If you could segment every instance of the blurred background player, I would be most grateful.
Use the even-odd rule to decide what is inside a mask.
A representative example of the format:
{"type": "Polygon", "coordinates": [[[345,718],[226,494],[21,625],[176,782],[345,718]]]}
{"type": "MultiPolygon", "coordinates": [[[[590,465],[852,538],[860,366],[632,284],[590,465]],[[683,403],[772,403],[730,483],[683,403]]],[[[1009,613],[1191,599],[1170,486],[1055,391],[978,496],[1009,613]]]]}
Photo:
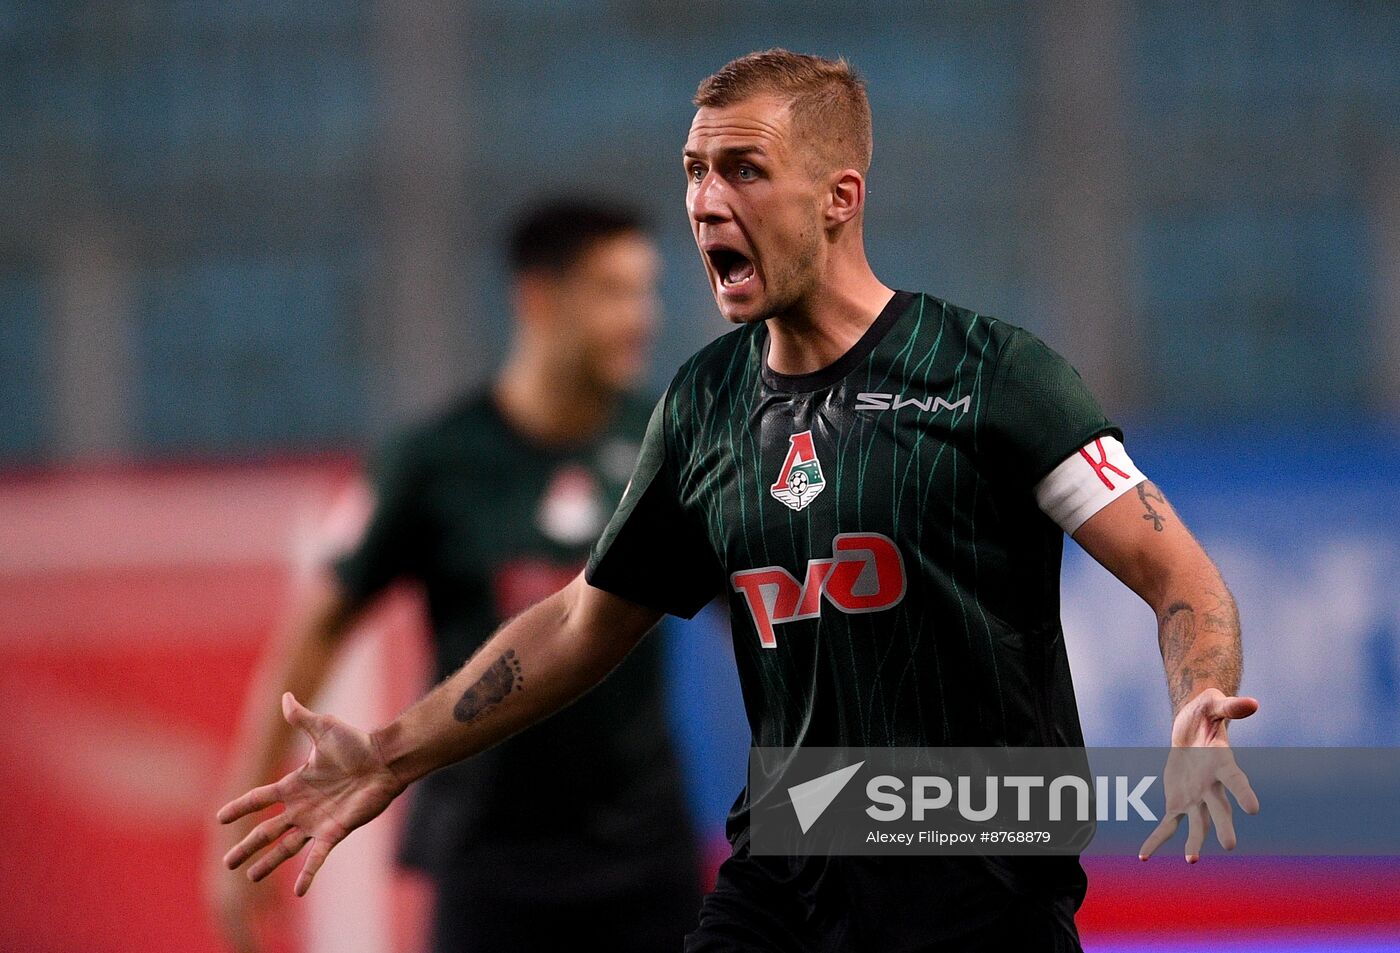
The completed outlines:
{"type": "MultiPolygon", "coordinates": [[[[542,206],[519,221],[509,243],[516,339],[508,361],[491,384],[391,442],[375,467],[373,512],[357,546],[327,567],[318,592],[269,653],[250,693],[229,789],[239,791],[277,778],[294,739],[278,705],[284,689],[309,698],[319,689],[355,623],[395,581],[421,583],[430,617],[437,679],[448,677],[506,620],[560,588],[578,573],[628,480],[652,405],[628,393],[643,378],[656,319],[658,256],[638,217],[626,208],[568,202],[542,206]]],[[[640,950],[675,949],[696,918],[698,860],[664,708],[661,640],[651,638],[597,690],[554,718],[472,760],[430,776],[413,802],[400,860],[429,875],[436,889],[431,948],[436,951],[589,949],[640,950]]],[[[237,949],[256,950],[255,910],[268,890],[217,864],[210,896],[225,935],[237,949]]],[[[220,855],[246,831],[218,838],[214,853],[220,855]]]]}

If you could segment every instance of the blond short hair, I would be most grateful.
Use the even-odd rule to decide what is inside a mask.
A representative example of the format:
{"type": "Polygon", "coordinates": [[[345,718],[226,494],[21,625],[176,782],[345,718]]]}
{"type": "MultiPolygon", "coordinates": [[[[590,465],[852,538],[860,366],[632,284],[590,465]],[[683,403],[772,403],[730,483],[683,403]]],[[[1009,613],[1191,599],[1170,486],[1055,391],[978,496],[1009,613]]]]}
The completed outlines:
{"type": "Polygon", "coordinates": [[[837,167],[853,167],[864,173],[868,172],[873,148],[871,114],[864,81],[844,58],[832,60],[775,48],[746,55],[730,62],[700,83],[693,101],[697,107],[723,108],[758,95],[772,94],[788,101],[794,128],[837,167]]]}

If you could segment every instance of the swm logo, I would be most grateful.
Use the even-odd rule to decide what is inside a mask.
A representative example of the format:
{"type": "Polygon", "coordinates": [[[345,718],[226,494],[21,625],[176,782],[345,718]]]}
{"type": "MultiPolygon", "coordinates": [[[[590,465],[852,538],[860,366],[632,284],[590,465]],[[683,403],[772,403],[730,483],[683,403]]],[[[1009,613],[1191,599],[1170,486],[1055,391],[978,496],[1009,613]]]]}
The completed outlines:
{"type": "Polygon", "coordinates": [[[905,407],[913,406],[923,411],[935,411],[944,409],[969,413],[971,400],[970,394],[950,403],[940,396],[927,396],[922,399],[887,393],[861,392],[856,395],[858,401],[853,409],[874,411],[893,410],[897,411],[905,407]]]}

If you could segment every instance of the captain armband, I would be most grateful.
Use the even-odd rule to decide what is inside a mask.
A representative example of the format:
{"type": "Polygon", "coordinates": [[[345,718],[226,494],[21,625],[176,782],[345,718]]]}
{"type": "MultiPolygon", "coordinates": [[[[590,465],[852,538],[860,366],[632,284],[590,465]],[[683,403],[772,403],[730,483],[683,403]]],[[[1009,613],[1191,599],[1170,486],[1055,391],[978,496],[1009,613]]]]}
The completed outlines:
{"type": "Polygon", "coordinates": [[[1068,534],[1072,534],[1095,513],[1146,479],[1133,462],[1119,440],[1108,434],[1093,440],[1061,462],[1035,486],[1034,493],[1039,508],[1068,534]]]}

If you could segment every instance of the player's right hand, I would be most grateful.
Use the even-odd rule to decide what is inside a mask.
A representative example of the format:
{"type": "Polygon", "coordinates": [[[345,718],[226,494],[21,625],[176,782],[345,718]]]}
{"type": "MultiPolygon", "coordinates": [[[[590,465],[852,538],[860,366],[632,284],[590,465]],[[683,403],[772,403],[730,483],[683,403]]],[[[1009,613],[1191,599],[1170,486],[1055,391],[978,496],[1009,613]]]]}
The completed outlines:
{"type": "Polygon", "coordinates": [[[307,762],[273,784],[257,787],[219,809],[218,820],[225,824],[280,803],[286,809],[261,823],[222,858],[229,869],[237,869],[267,847],[271,847],[248,868],[247,877],[258,882],[310,844],[310,852],[293,888],[297,897],[305,894],[330,851],[355,829],[378,816],[405,787],[381,759],[370,734],[328,715],[318,714],[302,706],[290,692],[283,695],[283,713],[288,723],[306,733],[313,744],[307,762]]]}

